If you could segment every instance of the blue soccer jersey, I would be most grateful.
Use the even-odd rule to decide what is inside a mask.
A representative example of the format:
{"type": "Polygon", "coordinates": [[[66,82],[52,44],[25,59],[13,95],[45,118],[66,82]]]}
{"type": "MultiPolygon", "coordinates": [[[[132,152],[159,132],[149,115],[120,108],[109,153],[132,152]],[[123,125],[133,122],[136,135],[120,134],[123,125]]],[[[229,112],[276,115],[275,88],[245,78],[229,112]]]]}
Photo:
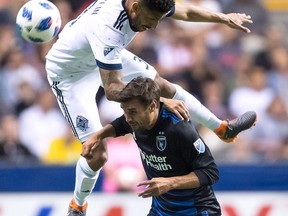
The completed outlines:
{"type": "Polygon", "coordinates": [[[218,181],[218,170],[213,158],[209,149],[199,135],[192,123],[180,120],[172,113],[167,110],[162,106],[159,117],[157,122],[151,130],[147,130],[133,131],[126,121],[124,115],[111,123],[116,130],[116,136],[120,136],[128,133],[132,133],[136,143],[137,143],[144,168],[148,179],[156,177],[169,177],[186,175],[193,171],[199,177],[201,187],[193,189],[172,190],[164,194],[152,198],[152,204],[149,216],[197,216],[217,216],[221,215],[221,210],[212,188],[212,184],[218,181]]]}

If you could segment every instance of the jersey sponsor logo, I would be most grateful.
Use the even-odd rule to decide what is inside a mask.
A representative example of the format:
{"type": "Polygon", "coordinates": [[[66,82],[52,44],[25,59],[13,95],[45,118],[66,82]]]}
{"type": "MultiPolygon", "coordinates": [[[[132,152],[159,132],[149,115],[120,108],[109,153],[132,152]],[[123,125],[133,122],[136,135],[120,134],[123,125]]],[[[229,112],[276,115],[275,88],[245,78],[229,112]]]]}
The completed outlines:
{"type": "Polygon", "coordinates": [[[205,145],[201,139],[199,137],[193,144],[196,150],[200,153],[204,153],[205,151],[205,145]]]}
{"type": "Polygon", "coordinates": [[[153,168],[159,171],[165,171],[172,170],[172,166],[166,161],[167,157],[165,156],[159,156],[152,154],[148,154],[144,151],[139,148],[140,153],[141,157],[142,160],[145,165],[153,168]]]}
{"type": "Polygon", "coordinates": [[[166,147],[167,143],[166,145],[166,137],[161,135],[160,136],[156,136],[156,148],[157,146],[158,150],[163,151],[166,147]]]}
{"type": "Polygon", "coordinates": [[[106,56],[113,50],[115,49],[110,47],[105,47],[104,50],[104,56],[106,56]]]}
{"type": "Polygon", "coordinates": [[[88,119],[84,118],[86,117],[80,116],[78,115],[76,119],[76,126],[82,131],[86,131],[88,128],[88,119]]]}

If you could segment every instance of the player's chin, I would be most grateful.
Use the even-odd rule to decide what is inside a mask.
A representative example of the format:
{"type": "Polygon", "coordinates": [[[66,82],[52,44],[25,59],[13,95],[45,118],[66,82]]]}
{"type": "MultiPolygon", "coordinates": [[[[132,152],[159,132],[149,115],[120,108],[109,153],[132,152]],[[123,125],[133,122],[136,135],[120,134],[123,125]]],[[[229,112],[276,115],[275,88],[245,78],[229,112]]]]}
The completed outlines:
{"type": "Polygon", "coordinates": [[[149,27],[141,27],[140,31],[138,32],[143,32],[149,30],[151,28],[149,27]]]}
{"type": "Polygon", "coordinates": [[[134,29],[135,28],[137,32],[143,32],[147,30],[149,29],[145,26],[139,26],[135,27],[134,25],[134,29]]]}
{"type": "Polygon", "coordinates": [[[138,32],[143,32],[147,30],[146,28],[142,28],[138,29],[138,32]]]}
{"type": "Polygon", "coordinates": [[[137,124],[129,124],[133,131],[139,130],[139,125],[137,124]]]}

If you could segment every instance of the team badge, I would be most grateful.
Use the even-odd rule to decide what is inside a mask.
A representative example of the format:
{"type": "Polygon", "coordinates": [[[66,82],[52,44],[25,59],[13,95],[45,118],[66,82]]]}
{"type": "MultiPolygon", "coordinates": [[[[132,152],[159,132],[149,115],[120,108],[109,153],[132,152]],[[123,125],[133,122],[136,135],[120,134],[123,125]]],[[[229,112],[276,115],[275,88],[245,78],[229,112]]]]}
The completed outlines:
{"type": "Polygon", "coordinates": [[[193,144],[196,150],[200,153],[204,153],[205,151],[205,145],[201,139],[199,137],[193,144]]]}
{"type": "Polygon", "coordinates": [[[162,151],[166,148],[166,137],[164,136],[156,136],[156,145],[159,150],[162,151]]]}
{"type": "Polygon", "coordinates": [[[86,117],[80,116],[78,115],[76,119],[76,126],[82,131],[86,131],[88,127],[88,119],[84,118],[86,117]]]}

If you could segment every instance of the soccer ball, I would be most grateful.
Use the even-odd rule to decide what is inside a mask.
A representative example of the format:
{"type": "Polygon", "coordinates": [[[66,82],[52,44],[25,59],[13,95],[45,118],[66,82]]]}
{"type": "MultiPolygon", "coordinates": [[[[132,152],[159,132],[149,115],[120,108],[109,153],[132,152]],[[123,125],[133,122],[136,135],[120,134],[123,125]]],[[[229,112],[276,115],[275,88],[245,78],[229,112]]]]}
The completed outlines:
{"type": "Polygon", "coordinates": [[[61,17],[58,8],[51,2],[47,0],[30,0],[21,7],[17,15],[16,19],[16,23],[19,28],[20,33],[23,38],[29,42],[34,43],[45,43],[52,40],[59,32],[61,25],[61,17]]]}

